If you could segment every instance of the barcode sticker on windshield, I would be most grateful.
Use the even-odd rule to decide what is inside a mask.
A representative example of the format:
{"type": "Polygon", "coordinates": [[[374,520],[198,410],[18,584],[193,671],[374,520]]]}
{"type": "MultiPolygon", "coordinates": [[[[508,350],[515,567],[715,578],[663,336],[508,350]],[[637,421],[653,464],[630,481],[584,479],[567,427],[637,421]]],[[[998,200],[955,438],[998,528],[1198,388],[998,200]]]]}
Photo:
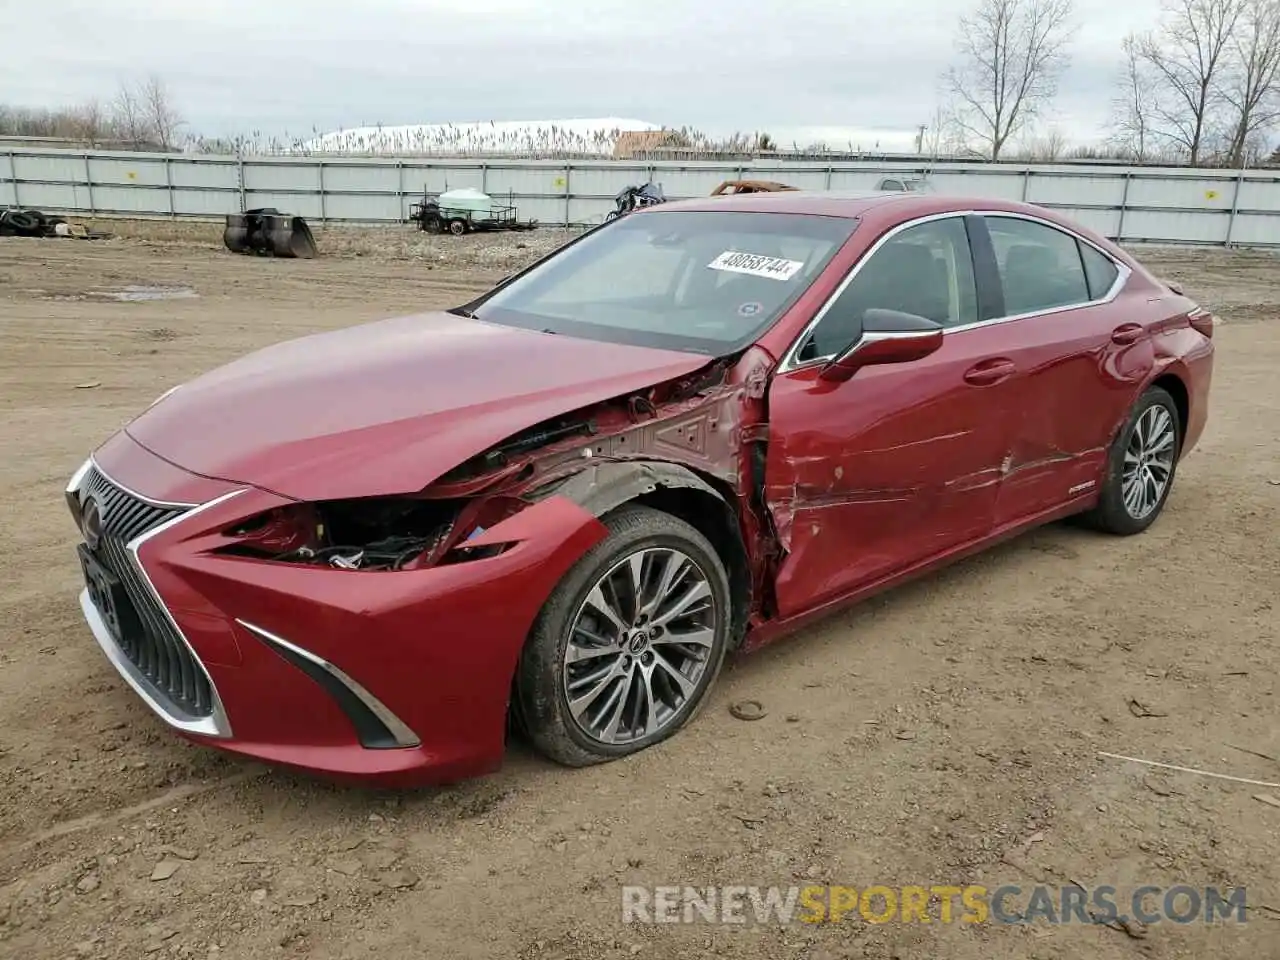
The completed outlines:
{"type": "Polygon", "coordinates": [[[711,269],[739,273],[783,281],[791,279],[804,266],[803,262],[780,258],[733,251],[726,251],[720,255],[707,266],[711,269]]]}

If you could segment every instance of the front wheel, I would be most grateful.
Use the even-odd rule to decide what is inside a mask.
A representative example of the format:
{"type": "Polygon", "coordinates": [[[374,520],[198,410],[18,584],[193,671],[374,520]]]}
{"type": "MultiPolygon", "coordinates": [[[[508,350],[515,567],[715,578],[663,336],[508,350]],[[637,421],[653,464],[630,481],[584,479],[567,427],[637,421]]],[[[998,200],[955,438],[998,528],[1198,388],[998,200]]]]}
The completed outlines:
{"type": "Polygon", "coordinates": [[[1098,505],[1083,517],[1085,522],[1099,530],[1119,535],[1132,535],[1146,530],[1162,512],[1172,487],[1181,446],[1182,426],[1177,406],[1169,393],[1162,388],[1152,387],[1143,394],[1133,408],[1124,426],[1117,435],[1108,456],[1105,475],[1098,505]]]}
{"type": "Polygon", "coordinates": [[[585,555],[564,578],[543,609],[521,656],[514,692],[516,713],[534,746],[547,757],[569,766],[586,766],[636,752],[670,737],[698,711],[724,660],[731,620],[729,579],[724,564],[706,538],[692,526],[670,514],[634,505],[604,518],[610,534],[585,555]]]}

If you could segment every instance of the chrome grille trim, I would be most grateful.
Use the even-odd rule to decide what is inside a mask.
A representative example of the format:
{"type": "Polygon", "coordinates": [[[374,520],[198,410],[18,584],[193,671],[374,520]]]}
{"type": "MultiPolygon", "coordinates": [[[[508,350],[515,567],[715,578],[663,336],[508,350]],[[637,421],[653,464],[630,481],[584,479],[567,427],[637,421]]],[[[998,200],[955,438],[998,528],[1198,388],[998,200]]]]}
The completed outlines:
{"type": "Polygon", "coordinates": [[[218,505],[243,492],[240,488],[200,505],[159,501],[139,494],[111,478],[91,457],[68,484],[67,497],[79,522],[82,497],[94,491],[107,501],[106,525],[109,535],[103,536],[98,553],[104,564],[120,579],[150,643],[114,639],[85,590],[80,604],[97,642],[126,681],[167,724],[184,732],[223,738],[232,737],[232,729],[213,680],[162,599],[139,556],[140,548],[149,540],[185,520],[218,505]]]}

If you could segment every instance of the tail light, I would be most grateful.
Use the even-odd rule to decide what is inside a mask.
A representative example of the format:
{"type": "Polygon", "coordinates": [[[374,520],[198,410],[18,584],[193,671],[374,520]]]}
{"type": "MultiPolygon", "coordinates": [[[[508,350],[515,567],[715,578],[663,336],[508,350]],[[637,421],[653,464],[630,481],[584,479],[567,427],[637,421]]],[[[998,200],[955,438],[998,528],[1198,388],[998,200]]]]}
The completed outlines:
{"type": "Polygon", "coordinates": [[[1191,327],[1208,338],[1212,338],[1216,319],[1214,315],[1201,307],[1197,306],[1187,314],[1188,321],[1191,327]]]}

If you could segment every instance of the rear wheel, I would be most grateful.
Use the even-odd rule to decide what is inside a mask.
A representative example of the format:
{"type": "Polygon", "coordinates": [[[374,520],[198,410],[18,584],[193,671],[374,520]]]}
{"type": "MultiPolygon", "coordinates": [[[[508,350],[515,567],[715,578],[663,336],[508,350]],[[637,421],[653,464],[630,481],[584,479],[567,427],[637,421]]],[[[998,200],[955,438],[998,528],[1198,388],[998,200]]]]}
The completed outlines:
{"type": "Polygon", "coordinates": [[[1139,399],[1112,445],[1098,505],[1081,519],[1098,530],[1120,535],[1132,535],[1147,529],[1162,512],[1173,485],[1181,443],[1182,426],[1176,404],[1168,392],[1158,387],[1151,387],[1139,399]]]}
{"type": "Polygon", "coordinates": [[[450,233],[456,236],[460,236],[464,234],[468,231],[468,225],[466,221],[460,218],[455,218],[448,221],[447,227],[450,233]]]}
{"type": "Polygon", "coordinates": [[[626,507],[604,519],[611,533],[569,571],[544,607],[522,655],[515,687],[516,712],[529,738],[540,752],[563,765],[583,766],[634,753],[669,737],[694,716],[718,673],[727,647],[730,595],[728,575],[713,547],[694,527],[675,517],[647,507],[626,507]]]}

